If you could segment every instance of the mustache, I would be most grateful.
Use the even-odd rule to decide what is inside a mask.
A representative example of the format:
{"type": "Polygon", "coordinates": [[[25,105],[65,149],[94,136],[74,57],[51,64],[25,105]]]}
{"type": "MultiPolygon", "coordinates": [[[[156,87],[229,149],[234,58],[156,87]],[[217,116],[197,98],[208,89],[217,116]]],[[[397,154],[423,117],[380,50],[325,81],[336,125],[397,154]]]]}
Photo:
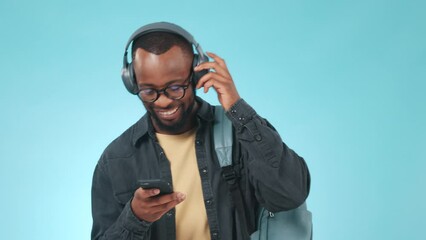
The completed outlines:
{"type": "Polygon", "coordinates": [[[183,105],[184,104],[180,102],[178,103],[172,103],[165,107],[151,106],[149,106],[150,109],[154,111],[163,110],[163,111],[166,110],[170,110],[183,105]]]}

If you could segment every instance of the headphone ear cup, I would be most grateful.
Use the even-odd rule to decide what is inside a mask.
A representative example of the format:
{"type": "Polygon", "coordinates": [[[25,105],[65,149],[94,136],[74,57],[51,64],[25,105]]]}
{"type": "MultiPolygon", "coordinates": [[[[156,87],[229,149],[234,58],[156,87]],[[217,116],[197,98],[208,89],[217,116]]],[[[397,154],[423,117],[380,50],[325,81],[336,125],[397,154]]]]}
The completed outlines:
{"type": "Polygon", "coordinates": [[[138,91],[138,87],[136,81],[134,71],[132,64],[133,63],[129,63],[127,66],[122,68],[122,72],[121,76],[124,84],[126,88],[130,93],[135,95],[138,91]]]}
{"type": "MultiPolygon", "coordinates": [[[[200,79],[206,74],[208,73],[208,70],[203,70],[196,72],[194,70],[193,77],[192,81],[194,85],[194,87],[195,87],[200,79]]],[[[193,63],[193,68],[194,68],[202,63],[203,63],[202,58],[201,60],[198,54],[194,54],[193,63]]]]}

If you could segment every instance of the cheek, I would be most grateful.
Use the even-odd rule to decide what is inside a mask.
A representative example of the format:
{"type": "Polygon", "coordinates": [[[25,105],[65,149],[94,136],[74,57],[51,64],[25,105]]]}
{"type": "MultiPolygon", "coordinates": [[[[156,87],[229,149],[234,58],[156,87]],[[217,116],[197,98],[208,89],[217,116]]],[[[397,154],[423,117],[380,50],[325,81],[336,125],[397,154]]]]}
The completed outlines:
{"type": "Polygon", "coordinates": [[[195,98],[195,93],[192,87],[191,87],[187,89],[185,93],[185,97],[181,100],[185,100],[183,101],[188,105],[192,104],[194,102],[195,98]]]}
{"type": "Polygon", "coordinates": [[[146,110],[150,112],[153,108],[153,103],[148,103],[142,102],[142,103],[146,110]]]}

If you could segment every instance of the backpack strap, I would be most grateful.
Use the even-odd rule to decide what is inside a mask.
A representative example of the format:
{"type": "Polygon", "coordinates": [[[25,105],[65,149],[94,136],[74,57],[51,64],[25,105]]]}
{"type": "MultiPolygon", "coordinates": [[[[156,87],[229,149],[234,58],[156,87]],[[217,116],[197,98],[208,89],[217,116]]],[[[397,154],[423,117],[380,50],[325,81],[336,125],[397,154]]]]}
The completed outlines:
{"type": "Polygon", "coordinates": [[[215,106],[215,121],[213,129],[214,133],[214,139],[215,149],[220,165],[222,169],[222,175],[228,185],[232,198],[234,202],[240,224],[241,236],[243,236],[243,239],[249,239],[247,227],[247,218],[245,213],[243,197],[240,188],[237,174],[234,169],[232,163],[232,124],[225,114],[224,109],[220,106],[215,106]]]}
{"type": "Polygon", "coordinates": [[[232,165],[232,124],[230,120],[226,116],[224,110],[221,106],[215,106],[215,122],[213,132],[214,130],[214,140],[215,150],[217,154],[219,162],[221,167],[229,166],[232,165]]]}

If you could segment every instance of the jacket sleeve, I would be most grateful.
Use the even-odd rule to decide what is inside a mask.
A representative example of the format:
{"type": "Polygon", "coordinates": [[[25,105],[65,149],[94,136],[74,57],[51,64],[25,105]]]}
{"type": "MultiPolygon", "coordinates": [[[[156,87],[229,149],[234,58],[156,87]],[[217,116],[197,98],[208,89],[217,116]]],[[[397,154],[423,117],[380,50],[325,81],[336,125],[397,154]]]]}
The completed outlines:
{"type": "Polygon", "coordinates": [[[150,231],[149,230],[151,223],[139,220],[133,213],[130,206],[130,201],[125,204],[124,206],[116,200],[109,177],[106,164],[101,159],[96,166],[93,177],[92,188],[92,211],[93,223],[91,235],[91,240],[137,240],[150,239],[149,235],[150,231]]]}
{"type": "Polygon", "coordinates": [[[247,173],[251,184],[255,191],[256,197],[260,204],[270,211],[274,212],[293,209],[301,205],[306,199],[309,193],[310,187],[310,174],[304,159],[297,154],[283,143],[280,136],[271,124],[257,114],[254,109],[250,106],[241,98],[226,113],[228,117],[231,121],[236,131],[236,138],[241,147],[245,164],[248,169],[247,173]]]}

